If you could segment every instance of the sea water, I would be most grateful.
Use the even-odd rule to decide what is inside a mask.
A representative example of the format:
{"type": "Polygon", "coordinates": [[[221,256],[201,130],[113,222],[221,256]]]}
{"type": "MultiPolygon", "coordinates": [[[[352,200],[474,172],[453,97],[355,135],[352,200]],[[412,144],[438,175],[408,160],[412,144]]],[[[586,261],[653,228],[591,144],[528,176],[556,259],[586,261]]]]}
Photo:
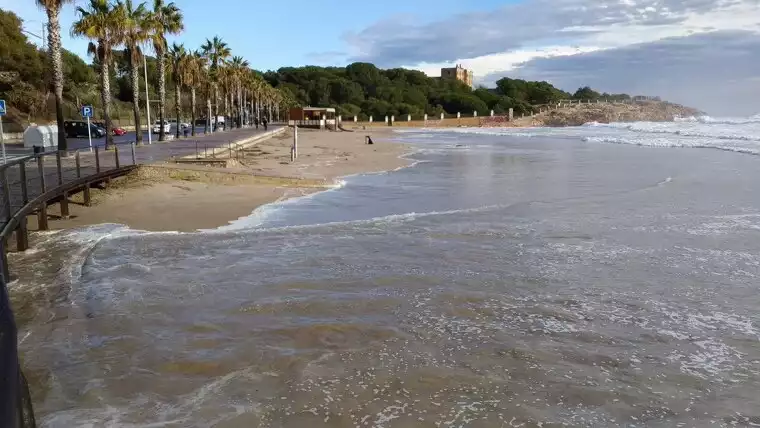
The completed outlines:
{"type": "Polygon", "coordinates": [[[672,123],[589,124],[578,128],[411,130],[394,134],[394,140],[412,144],[411,167],[389,172],[346,177],[336,189],[269,205],[221,229],[196,233],[142,233],[114,224],[42,235],[33,253],[11,256],[19,278],[11,286],[21,325],[23,362],[32,386],[38,417],[44,426],[396,427],[609,426],[673,427],[760,425],[760,292],[760,156],[760,118],[742,119],[689,118],[672,123]]]}

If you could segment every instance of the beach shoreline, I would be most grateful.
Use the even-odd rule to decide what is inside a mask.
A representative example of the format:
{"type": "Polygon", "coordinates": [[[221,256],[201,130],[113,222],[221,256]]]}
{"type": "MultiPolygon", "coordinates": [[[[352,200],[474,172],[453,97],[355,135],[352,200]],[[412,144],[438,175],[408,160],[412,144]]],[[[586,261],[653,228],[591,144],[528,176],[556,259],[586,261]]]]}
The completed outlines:
{"type": "MultiPolygon", "coordinates": [[[[298,159],[290,163],[290,149],[293,139],[292,129],[246,148],[246,158],[229,168],[161,163],[144,166],[134,173],[115,180],[105,189],[93,189],[93,206],[87,207],[75,197],[71,199],[69,219],[61,218],[57,204],[49,208],[49,224],[51,229],[71,229],[107,223],[122,224],[136,230],[159,232],[191,232],[219,228],[250,215],[261,206],[333,188],[338,184],[341,177],[365,173],[388,171],[407,166],[412,162],[402,157],[410,152],[409,146],[392,142],[393,129],[370,129],[360,132],[336,132],[302,129],[298,130],[298,159]],[[365,145],[365,135],[371,136],[375,144],[365,145]]],[[[36,218],[30,217],[30,229],[36,229],[36,218]]]]}

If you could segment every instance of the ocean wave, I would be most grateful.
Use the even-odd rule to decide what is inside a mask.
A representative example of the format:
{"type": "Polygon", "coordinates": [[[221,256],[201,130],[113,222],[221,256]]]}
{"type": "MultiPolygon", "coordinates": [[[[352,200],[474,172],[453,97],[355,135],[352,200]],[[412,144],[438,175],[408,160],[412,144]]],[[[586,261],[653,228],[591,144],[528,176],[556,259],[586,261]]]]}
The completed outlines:
{"type": "Polygon", "coordinates": [[[686,148],[696,148],[713,149],[755,155],[760,155],[760,147],[756,148],[723,145],[696,141],[692,141],[675,140],[664,138],[648,138],[626,137],[617,137],[606,136],[602,137],[584,137],[583,141],[588,142],[605,143],[624,144],[651,147],[686,148]]]}
{"type": "Polygon", "coordinates": [[[699,116],[681,117],[675,118],[675,122],[701,123],[706,124],[717,124],[738,125],[754,123],[760,123],[760,113],[752,116],[743,118],[739,117],[738,118],[728,117],[715,118],[710,116],[699,116]]]}

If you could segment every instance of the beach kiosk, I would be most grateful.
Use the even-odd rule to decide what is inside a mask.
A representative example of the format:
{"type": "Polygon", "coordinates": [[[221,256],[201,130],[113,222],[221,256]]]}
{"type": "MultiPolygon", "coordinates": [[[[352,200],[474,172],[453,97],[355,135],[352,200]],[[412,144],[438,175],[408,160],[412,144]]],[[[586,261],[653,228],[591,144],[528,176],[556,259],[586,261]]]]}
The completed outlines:
{"type": "Polygon", "coordinates": [[[335,108],[323,107],[296,107],[290,108],[288,126],[296,126],[304,128],[325,129],[331,129],[335,130],[337,126],[336,112],[335,108]]]}

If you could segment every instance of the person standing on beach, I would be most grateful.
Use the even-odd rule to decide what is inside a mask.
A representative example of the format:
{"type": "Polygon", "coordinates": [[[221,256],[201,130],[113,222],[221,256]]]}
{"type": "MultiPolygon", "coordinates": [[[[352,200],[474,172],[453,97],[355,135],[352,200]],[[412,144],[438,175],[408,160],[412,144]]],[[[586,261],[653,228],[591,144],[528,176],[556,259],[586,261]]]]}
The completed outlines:
{"type": "Polygon", "coordinates": [[[268,122],[266,117],[265,117],[263,118],[262,119],[262,123],[265,131],[267,130],[268,126],[267,127],[268,122]]]}
{"type": "Polygon", "coordinates": [[[259,125],[259,118],[258,117],[254,118],[254,120],[255,128],[258,129],[259,125]]]}

